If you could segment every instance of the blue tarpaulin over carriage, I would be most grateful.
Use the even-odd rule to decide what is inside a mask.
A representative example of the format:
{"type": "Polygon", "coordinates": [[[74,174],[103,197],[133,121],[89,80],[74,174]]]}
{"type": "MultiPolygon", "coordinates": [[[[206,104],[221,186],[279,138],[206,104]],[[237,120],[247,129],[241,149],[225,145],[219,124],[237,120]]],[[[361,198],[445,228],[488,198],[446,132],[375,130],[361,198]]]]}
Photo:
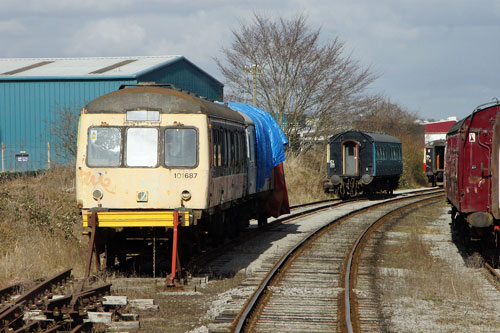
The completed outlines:
{"type": "Polygon", "coordinates": [[[251,118],[255,125],[256,137],[257,155],[256,159],[257,165],[257,188],[260,188],[264,183],[266,178],[271,178],[271,169],[277,166],[285,161],[284,145],[288,144],[288,141],[280,127],[273,117],[265,111],[254,106],[246,104],[233,102],[226,104],[232,109],[243,113],[247,115],[251,118]]]}

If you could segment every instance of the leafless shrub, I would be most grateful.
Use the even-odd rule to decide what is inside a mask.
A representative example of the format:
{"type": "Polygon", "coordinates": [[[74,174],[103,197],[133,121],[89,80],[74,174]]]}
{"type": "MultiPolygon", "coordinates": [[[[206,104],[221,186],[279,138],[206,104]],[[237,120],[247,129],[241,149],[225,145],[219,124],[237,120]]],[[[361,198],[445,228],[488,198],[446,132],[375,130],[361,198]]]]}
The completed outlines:
{"type": "Polygon", "coordinates": [[[75,160],[77,147],[78,123],[79,118],[77,108],[65,107],[58,106],[55,112],[55,119],[51,124],[51,134],[54,139],[53,142],[58,164],[65,164],[69,162],[70,164],[75,160]]]}

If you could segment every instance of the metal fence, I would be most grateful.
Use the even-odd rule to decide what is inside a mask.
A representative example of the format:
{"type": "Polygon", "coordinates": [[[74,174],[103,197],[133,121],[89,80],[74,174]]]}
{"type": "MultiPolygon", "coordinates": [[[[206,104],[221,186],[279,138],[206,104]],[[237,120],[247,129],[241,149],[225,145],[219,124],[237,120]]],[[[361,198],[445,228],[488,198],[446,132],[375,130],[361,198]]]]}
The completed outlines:
{"type": "Polygon", "coordinates": [[[54,150],[50,142],[45,142],[45,144],[37,147],[33,147],[18,145],[8,145],[4,143],[0,143],[0,172],[21,172],[32,171],[51,168],[54,163],[59,163],[58,158],[54,155],[54,150]]]}

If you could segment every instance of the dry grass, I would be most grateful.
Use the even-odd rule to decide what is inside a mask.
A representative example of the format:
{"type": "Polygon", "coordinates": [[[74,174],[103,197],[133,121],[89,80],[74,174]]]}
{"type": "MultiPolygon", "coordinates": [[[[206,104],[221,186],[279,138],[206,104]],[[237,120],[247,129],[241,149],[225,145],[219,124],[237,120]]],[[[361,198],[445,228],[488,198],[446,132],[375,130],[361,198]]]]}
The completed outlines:
{"type": "Polygon", "coordinates": [[[64,269],[72,267],[75,274],[83,273],[84,259],[86,254],[87,242],[81,235],[82,229],[75,198],[74,177],[74,169],[67,167],[59,167],[35,176],[22,176],[9,180],[1,180],[0,186],[0,286],[21,280],[51,275],[64,269]]]}
{"type": "Polygon", "coordinates": [[[464,274],[464,268],[460,265],[453,266],[438,257],[433,251],[433,242],[424,239],[424,234],[434,234],[421,221],[430,221],[443,212],[440,208],[442,202],[432,208],[420,210],[405,218],[405,222],[398,226],[394,231],[405,232],[410,231],[406,240],[400,244],[385,245],[382,251],[384,266],[402,269],[407,273],[402,276],[387,282],[384,289],[384,296],[394,300],[398,298],[409,297],[413,299],[441,302],[445,299],[453,299],[463,301],[478,301],[482,298],[478,293],[478,288],[473,288],[477,283],[474,274],[464,274]]]}
{"type": "Polygon", "coordinates": [[[424,147],[423,143],[411,136],[406,137],[401,137],[403,157],[403,173],[400,179],[399,186],[405,188],[410,187],[418,187],[427,185],[426,179],[423,170],[423,151],[424,147]]]}
{"type": "Polygon", "coordinates": [[[389,269],[385,270],[380,269],[376,284],[379,292],[382,309],[388,331],[393,332],[499,332],[500,322],[494,312],[498,306],[495,295],[496,291],[492,290],[485,280],[481,269],[474,268],[481,260],[479,256],[469,257],[460,255],[451,240],[449,225],[450,220],[448,215],[442,215],[448,209],[443,202],[417,211],[401,219],[391,230],[398,233],[384,235],[390,238],[379,245],[382,267],[399,268],[400,270],[389,269]]]}
{"type": "Polygon", "coordinates": [[[292,205],[330,198],[324,192],[321,183],[326,177],[326,168],[325,151],[314,151],[296,156],[289,154],[286,158],[284,165],[285,175],[288,191],[290,203],[292,205]]]}

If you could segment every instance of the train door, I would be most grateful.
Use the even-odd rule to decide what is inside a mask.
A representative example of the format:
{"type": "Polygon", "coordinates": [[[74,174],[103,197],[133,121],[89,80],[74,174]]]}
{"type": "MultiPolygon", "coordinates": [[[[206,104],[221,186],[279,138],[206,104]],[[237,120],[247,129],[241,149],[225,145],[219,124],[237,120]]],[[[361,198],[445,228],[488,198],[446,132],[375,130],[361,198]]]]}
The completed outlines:
{"type": "Polygon", "coordinates": [[[252,126],[246,126],[246,135],[248,166],[248,194],[252,194],[256,192],[256,182],[257,184],[256,174],[257,174],[255,145],[256,145],[255,138],[255,128],[252,126]]]}
{"type": "Polygon", "coordinates": [[[445,146],[443,145],[436,145],[435,147],[436,165],[436,169],[440,171],[444,170],[444,162],[445,150],[445,146]]]}
{"type": "Polygon", "coordinates": [[[343,162],[344,168],[343,172],[345,176],[358,176],[358,145],[354,142],[348,141],[343,144],[343,154],[344,160],[343,162]]]}
{"type": "MultiPolygon", "coordinates": [[[[495,219],[500,219],[500,112],[497,113],[495,123],[493,127],[493,134],[491,142],[491,170],[485,169],[482,171],[483,175],[487,177],[482,179],[490,179],[491,182],[490,197],[489,196],[491,211],[495,219]]],[[[446,166],[448,169],[448,164],[446,166]]]]}

